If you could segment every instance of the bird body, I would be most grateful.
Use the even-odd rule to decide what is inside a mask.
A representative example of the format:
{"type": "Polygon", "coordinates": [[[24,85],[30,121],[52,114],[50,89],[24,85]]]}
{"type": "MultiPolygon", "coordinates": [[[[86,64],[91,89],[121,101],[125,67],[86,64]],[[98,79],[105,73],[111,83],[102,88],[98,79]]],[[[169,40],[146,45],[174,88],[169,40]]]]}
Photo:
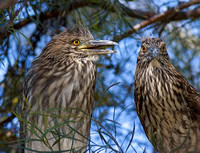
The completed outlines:
{"type": "MultiPolygon", "coordinates": [[[[115,45],[118,44],[111,41],[101,40],[95,40],[89,31],[89,30],[83,27],[76,27],[78,28],[67,29],[62,33],[52,39],[47,45],[39,56],[33,61],[30,69],[27,74],[27,77],[24,86],[24,106],[22,106],[22,112],[26,121],[21,123],[21,129],[22,137],[27,141],[31,140],[30,142],[26,142],[25,147],[32,150],[43,151],[70,151],[85,152],[88,141],[90,132],[91,117],[94,101],[96,74],[96,67],[93,61],[96,61],[101,54],[114,53],[116,51],[103,50],[102,47],[115,45]]],[[[25,152],[29,152],[27,149],[25,152]]]]}
{"type": "Polygon", "coordinates": [[[137,64],[134,81],[134,96],[136,107],[137,112],[146,134],[148,138],[157,150],[160,152],[168,153],[170,151],[178,153],[183,153],[189,151],[195,151],[200,152],[200,94],[174,67],[171,63],[166,49],[165,43],[161,39],[157,38],[147,38],[142,40],[142,46],[140,51],[138,55],[137,64]]]}

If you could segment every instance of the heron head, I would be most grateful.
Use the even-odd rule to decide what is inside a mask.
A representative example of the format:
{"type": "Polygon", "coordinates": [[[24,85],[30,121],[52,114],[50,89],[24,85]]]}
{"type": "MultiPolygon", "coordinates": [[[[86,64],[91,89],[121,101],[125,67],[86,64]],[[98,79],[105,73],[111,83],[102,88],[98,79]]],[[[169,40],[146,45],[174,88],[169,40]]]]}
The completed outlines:
{"type": "Polygon", "coordinates": [[[170,61],[166,48],[166,44],[159,38],[152,38],[148,37],[142,40],[142,44],[138,55],[138,64],[142,66],[145,66],[146,64],[147,68],[149,64],[158,65],[160,66],[164,64],[165,63],[169,63],[165,61],[170,61]]]}
{"type": "Polygon", "coordinates": [[[110,46],[118,45],[118,43],[112,41],[106,40],[94,40],[93,36],[92,35],[88,29],[84,27],[78,27],[74,28],[64,29],[66,30],[53,38],[51,42],[45,47],[44,51],[49,52],[50,52],[56,56],[61,56],[66,57],[66,55],[75,58],[88,59],[94,61],[98,59],[99,55],[110,54],[115,53],[118,51],[109,50],[105,49],[110,46]]]}

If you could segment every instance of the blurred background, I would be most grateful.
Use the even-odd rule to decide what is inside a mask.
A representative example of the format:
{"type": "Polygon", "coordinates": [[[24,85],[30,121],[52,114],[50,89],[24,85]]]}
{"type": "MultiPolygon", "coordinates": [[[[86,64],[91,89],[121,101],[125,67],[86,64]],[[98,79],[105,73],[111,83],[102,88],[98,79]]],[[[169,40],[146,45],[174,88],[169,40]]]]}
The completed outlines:
{"type": "Polygon", "coordinates": [[[155,151],[147,139],[136,113],[133,94],[134,88],[133,84],[138,52],[140,47],[140,39],[148,36],[161,38],[166,42],[168,53],[173,64],[199,92],[200,89],[200,0],[193,0],[189,1],[185,0],[112,0],[51,0],[0,0],[0,153],[15,152],[19,142],[19,122],[16,116],[19,112],[22,95],[23,83],[28,69],[29,69],[34,58],[40,54],[44,46],[51,40],[52,36],[61,32],[65,27],[69,28],[75,25],[83,25],[89,28],[95,39],[106,39],[115,41],[119,43],[119,47],[113,48],[119,52],[111,55],[102,56],[96,63],[98,67],[98,71],[95,100],[95,105],[91,130],[90,152],[124,152],[151,153],[155,151]]]}

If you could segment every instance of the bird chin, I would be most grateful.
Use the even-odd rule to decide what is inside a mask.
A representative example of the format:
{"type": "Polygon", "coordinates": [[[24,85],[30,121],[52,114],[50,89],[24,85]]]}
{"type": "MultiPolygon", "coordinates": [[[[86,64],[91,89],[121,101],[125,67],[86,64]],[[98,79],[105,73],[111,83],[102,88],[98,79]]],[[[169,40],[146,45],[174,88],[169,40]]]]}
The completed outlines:
{"type": "Polygon", "coordinates": [[[85,58],[91,61],[97,61],[99,57],[99,55],[89,55],[85,58]]]}
{"type": "Polygon", "coordinates": [[[152,60],[151,59],[150,66],[151,66],[159,68],[161,68],[160,62],[155,58],[152,60]]]}

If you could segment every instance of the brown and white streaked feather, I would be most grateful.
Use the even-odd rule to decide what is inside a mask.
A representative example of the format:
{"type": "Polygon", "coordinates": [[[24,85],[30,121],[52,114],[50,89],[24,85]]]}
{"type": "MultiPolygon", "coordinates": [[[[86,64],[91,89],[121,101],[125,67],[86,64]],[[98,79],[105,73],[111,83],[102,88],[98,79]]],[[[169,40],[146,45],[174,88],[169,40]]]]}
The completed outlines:
{"type": "MultiPolygon", "coordinates": [[[[177,153],[183,153],[187,151],[200,151],[200,110],[200,93],[185,79],[183,75],[178,72],[171,63],[168,55],[167,51],[161,53],[158,57],[153,59],[147,54],[140,50],[138,55],[137,66],[134,81],[134,96],[136,107],[137,112],[146,134],[149,140],[151,141],[158,151],[163,152],[169,152],[174,149],[182,145],[183,148],[177,151],[177,153]],[[185,144],[182,143],[186,140],[185,144]]],[[[150,48],[154,46],[160,49],[161,44],[165,43],[161,39],[157,38],[147,38],[142,40],[142,44],[146,47],[148,53],[150,48]]]]}
{"type": "MultiPolygon", "coordinates": [[[[79,40],[86,39],[93,39],[93,37],[89,31],[85,28],[76,28],[72,29],[66,29],[66,31],[55,37],[49,42],[40,55],[32,63],[30,70],[28,71],[26,81],[24,85],[24,107],[21,109],[25,120],[33,122],[40,130],[34,129],[34,126],[30,127],[24,123],[21,124],[21,132],[24,139],[40,139],[27,129],[33,128],[41,138],[42,134],[39,130],[45,132],[59,123],[63,124],[63,122],[70,122],[59,128],[62,134],[60,137],[60,143],[57,142],[60,136],[50,132],[43,138],[45,143],[41,141],[31,141],[24,146],[27,148],[31,148],[32,150],[47,151],[70,150],[69,147],[76,150],[83,149],[81,152],[85,151],[89,137],[90,131],[91,114],[92,114],[94,99],[94,93],[96,77],[96,67],[92,61],[93,59],[97,59],[97,57],[88,56],[80,53],[74,54],[68,44],[75,38],[78,36],[79,40]],[[46,111],[50,108],[61,108],[58,110],[46,111]],[[37,115],[33,113],[43,113],[51,116],[37,115]],[[30,107],[27,106],[25,100],[29,103],[30,107]],[[52,116],[56,116],[56,120],[52,117],[52,116]],[[44,122],[48,122],[45,126],[44,122]]],[[[31,152],[27,150],[26,153],[31,152]]],[[[51,130],[55,132],[57,130],[51,130]]]]}

